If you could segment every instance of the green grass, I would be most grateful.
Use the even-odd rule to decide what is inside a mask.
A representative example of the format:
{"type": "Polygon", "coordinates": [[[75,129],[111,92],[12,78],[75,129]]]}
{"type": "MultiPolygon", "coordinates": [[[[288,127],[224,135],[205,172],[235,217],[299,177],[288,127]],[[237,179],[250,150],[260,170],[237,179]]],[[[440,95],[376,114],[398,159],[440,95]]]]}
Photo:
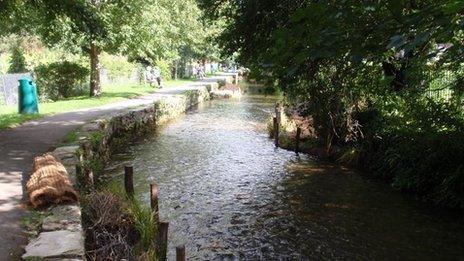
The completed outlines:
{"type": "Polygon", "coordinates": [[[79,128],[77,128],[67,134],[65,138],[60,144],[61,145],[68,145],[77,141],[78,139],[79,128]]]}
{"type": "MultiPolygon", "coordinates": [[[[103,86],[102,95],[99,97],[80,96],[54,102],[44,103],[39,103],[39,114],[26,115],[18,114],[18,106],[0,106],[0,130],[10,128],[16,127],[22,123],[27,121],[41,118],[45,116],[87,108],[97,107],[103,105],[137,97],[148,93],[155,92],[154,88],[147,85],[129,84],[117,84],[113,85],[103,86]]],[[[164,84],[166,88],[174,87],[190,83],[193,81],[191,80],[174,80],[165,82],[164,84]]]]}
{"type": "Polygon", "coordinates": [[[155,224],[154,216],[150,207],[143,205],[140,201],[135,198],[127,197],[122,181],[113,179],[106,183],[103,190],[107,193],[109,193],[125,199],[127,204],[126,206],[132,216],[134,223],[134,227],[138,233],[140,238],[135,250],[138,252],[138,255],[143,255],[146,257],[152,257],[143,259],[144,260],[158,260],[154,257],[156,256],[155,245],[153,244],[157,234],[157,224],[155,224]]]}

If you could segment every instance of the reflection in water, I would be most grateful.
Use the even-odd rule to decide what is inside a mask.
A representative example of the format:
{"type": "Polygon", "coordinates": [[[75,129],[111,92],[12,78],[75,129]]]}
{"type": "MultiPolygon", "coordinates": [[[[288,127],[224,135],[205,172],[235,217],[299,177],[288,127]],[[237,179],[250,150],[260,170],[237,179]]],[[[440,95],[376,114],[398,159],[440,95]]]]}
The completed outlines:
{"type": "Polygon", "coordinates": [[[272,111],[274,100],[260,96],[246,96],[240,101],[214,101],[163,128],[156,134],[131,146],[123,155],[115,155],[113,171],[122,172],[121,167],[126,161],[135,166],[136,194],[149,205],[148,184],[153,180],[158,183],[160,190],[160,214],[162,219],[170,222],[169,239],[169,260],[173,259],[176,245],[185,244],[190,259],[304,260],[309,259],[423,259],[464,259],[464,224],[455,217],[444,217],[428,212],[420,204],[393,190],[385,184],[370,180],[348,170],[317,164],[310,158],[279,149],[275,149],[265,130],[265,120],[272,111]]]}

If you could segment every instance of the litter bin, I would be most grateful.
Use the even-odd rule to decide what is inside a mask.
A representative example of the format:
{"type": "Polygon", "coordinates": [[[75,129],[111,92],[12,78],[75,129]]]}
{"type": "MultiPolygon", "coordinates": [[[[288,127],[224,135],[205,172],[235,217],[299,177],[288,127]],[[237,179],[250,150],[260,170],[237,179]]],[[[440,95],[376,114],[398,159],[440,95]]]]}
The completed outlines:
{"type": "Polygon", "coordinates": [[[19,113],[23,114],[27,114],[38,113],[38,100],[36,87],[32,80],[25,78],[23,78],[19,80],[18,96],[19,100],[18,102],[19,106],[19,113]]]}

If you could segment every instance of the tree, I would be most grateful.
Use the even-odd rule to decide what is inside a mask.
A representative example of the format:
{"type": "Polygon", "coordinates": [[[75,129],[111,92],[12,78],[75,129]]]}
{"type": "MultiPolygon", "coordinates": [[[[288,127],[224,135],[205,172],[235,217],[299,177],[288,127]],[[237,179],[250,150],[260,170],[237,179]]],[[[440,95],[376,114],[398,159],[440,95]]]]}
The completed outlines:
{"type": "Polygon", "coordinates": [[[87,54],[90,59],[90,96],[97,96],[101,94],[100,73],[100,55],[103,50],[109,53],[119,53],[130,42],[137,40],[132,37],[137,35],[137,26],[134,26],[134,18],[144,14],[144,7],[148,1],[134,0],[136,1],[106,1],[102,0],[60,1],[47,0],[39,2],[33,1],[32,5],[40,12],[40,22],[36,28],[36,32],[40,34],[46,43],[50,45],[59,45],[71,51],[81,51],[87,54]]]}
{"type": "Polygon", "coordinates": [[[131,60],[153,64],[160,60],[166,61],[171,64],[180,59],[182,55],[187,53],[193,57],[199,56],[199,51],[206,46],[207,27],[202,23],[202,12],[198,7],[195,0],[182,1],[178,0],[134,0],[130,1],[110,0],[81,0],[71,1],[49,0],[29,0],[25,1],[5,0],[0,3],[6,8],[0,11],[9,22],[0,22],[0,27],[6,26],[10,33],[19,28],[30,33],[40,35],[42,40],[50,46],[59,46],[71,52],[84,52],[90,59],[90,96],[98,96],[101,91],[99,75],[100,61],[99,57],[102,51],[112,54],[120,54],[127,55],[131,60]],[[20,18],[28,13],[28,26],[24,25],[20,18]],[[192,52],[181,52],[187,49],[192,52]]]}
{"type": "Polygon", "coordinates": [[[206,54],[213,54],[218,51],[210,47],[212,40],[208,38],[213,30],[218,31],[210,25],[203,22],[203,11],[198,7],[195,0],[158,0],[146,6],[146,14],[156,14],[151,17],[139,17],[141,21],[137,21],[138,26],[144,26],[138,30],[140,34],[137,39],[144,39],[144,46],[140,48],[133,47],[138,43],[133,41],[126,47],[127,52],[132,59],[136,60],[140,60],[146,63],[155,63],[159,60],[163,60],[169,63],[176,63],[183,59],[201,58],[206,54]],[[145,23],[148,19],[151,23],[145,23]]]}
{"type": "Polygon", "coordinates": [[[278,82],[293,102],[310,101],[314,106],[306,113],[314,116],[321,115],[316,122],[316,127],[330,144],[333,137],[340,136],[340,141],[345,139],[338,134],[346,132],[350,127],[339,123],[352,112],[350,108],[368,99],[381,103],[391,99],[406,99],[413,104],[423,96],[436,76],[433,71],[443,71],[452,68],[457,72],[463,61],[462,51],[463,47],[462,27],[464,6],[462,1],[447,0],[439,1],[424,0],[420,1],[386,1],[365,3],[357,1],[267,1],[247,0],[238,2],[232,1],[223,1],[221,5],[216,5],[218,0],[202,0],[202,5],[212,17],[228,16],[226,30],[219,38],[220,43],[229,54],[239,52],[239,62],[256,70],[260,70],[273,82],[278,82]],[[446,43],[446,48],[438,48],[446,43]]]}
{"type": "Polygon", "coordinates": [[[19,44],[18,45],[14,45],[11,49],[11,56],[10,63],[8,71],[8,73],[22,73],[27,72],[26,63],[24,55],[22,50],[19,44]]]}
{"type": "Polygon", "coordinates": [[[259,73],[270,82],[275,83],[284,91],[287,104],[298,108],[301,115],[312,119],[311,123],[316,131],[316,142],[326,146],[328,154],[333,156],[331,148],[335,145],[339,148],[349,148],[346,153],[363,167],[384,178],[390,179],[395,187],[416,193],[424,198],[447,206],[464,208],[463,172],[464,116],[462,112],[464,97],[464,37],[463,33],[464,15],[464,2],[455,0],[371,1],[346,0],[342,1],[291,0],[287,1],[231,0],[199,0],[212,20],[219,17],[227,21],[226,30],[218,39],[228,54],[239,53],[239,61],[259,73]],[[434,99],[429,96],[435,90],[451,90],[450,98],[434,99]]]}

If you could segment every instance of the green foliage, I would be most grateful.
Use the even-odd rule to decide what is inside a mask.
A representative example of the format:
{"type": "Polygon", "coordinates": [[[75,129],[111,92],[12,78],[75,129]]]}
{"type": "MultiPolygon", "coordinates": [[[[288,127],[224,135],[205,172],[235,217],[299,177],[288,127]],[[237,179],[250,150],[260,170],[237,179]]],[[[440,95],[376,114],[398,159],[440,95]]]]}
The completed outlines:
{"type": "Polygon", "coordinates": [[[35,71],[37,79],[37,83],[39,94],[43,97],[53,100],[75,96],[82,94],[82,91],[78,90],[87,82],[87,78],[89,75],[89,70],[76,63],[66,61],[61,62],[57,62],[46,65],[43,65],[36,67],[35,71]]]}
{"type": "Polygon", "coordinates": [[[137,67],[134,63],[130,63],[127,59],[126,57],[118,55],[112,55],[105,53],[104,52],[101,56],[101,64],[104,69],[107,70],[108,74],[111,79],[116,79],[120,77],[129,78],[131,75],[133,71],[137,69],[137,67]]]}
{"type": "Polygon", "coordinates": [[[139,240],[140,247],[144,252],[149,250],[150,248],[154,248],[154,242],[156,237],[157,231],[157,227],[155,224],[154,216],[150,208],[144,206],[139,202],[135,199],[129,199],[129,206],[130,212],[134,218],[134,226],[140,237],[140,242],[139,240]]]}
{"type": "Polygon", "coordinates": [[[67,134],[63,141],[61,142],[63,145],[70,144],[77,142],[79,137],[79,129],[75,129],[67,134]]]}
{"type": "Polygon", "coordinates": [[[33,237],[37,237],[39,235],[44,218],[51,214],[50,213],[46,211],[30,210],[26,215],[22,217],[21,222],[21,223],[26,229],[28,234],[33,237]]]}
{"type": "Polygon", "coordinates": [[[270,83],[277,83],[286,94],[287,102],[296,107],[302,116],[311,117],[319,140],[329,152],[333,146],[355,148],[352,155],[346,154],[344,159],[350,161],[359,160],[362,165],[389,179],[395,187],[416,193],[441,205],[464,208],[462,158],[456,155],[464,155],[464,136],[462,106],[464,85],[462,52],[464,40],[462,30],[464,5],[462,1],[449,0],[437,1],[426,0],[414,1],[296,1],[263,1],[253,0],[237,1],[200,0],[201,5],[212,19],[219,17],[227,22],[225,32],[217,39],[228,54],[238,53],[238,61],[251,69],[254,74],[270,83]],[[433,95],[442,90],[447,90],[446,95],[433,95]]]}
{"type": "Polygon", "coordinates": [[[137,231],[138,237],[138,241],[137,250],[140,255],[147,255],[155,256],[155,245],[154,245],[157,232],[157,228],[153,213],[150,208],[145,206],[140,202],[134,198],[127,197],[122,183],[114,180],[112,180],[106,184],[104,190],[108,193],[116,195],[121,198],[125,198],[126,203],[127,211],[130,215],[133,222],[134,229],[137,231]]]}
{"type": "Polygon", "coordinates": [[[157,60],[156,62],[156,66],[158,66],[160,68],[162,80],[165,81],[170,80],[172,79],[171,68],[170,70],[171,66],[166,60],[157,60]]]}
{"type": "Polygon", "coordinates": [[[437,204],[455,208],[464,208],[464,177],[462,145],[464,141],[462,134],[453,132],[448,134],[440,135],[419,135],[416,133],[406,133],[398,131],[387,134],[383,140],[376,140],[370,143],[363,145],[362,164],[366,166],[375,174],[392,182],[392,186],[405,191],[412,192],[427,200],[433,201],[437,204]]]}
{"type": "MultiPolygon", "coordinates": [[[[146,65],[155,63],[162,60],[170,67],[163,71],[165,80],[170,78],[174,66],[181,73],[180,68],[192,60],[197,59],[218,59],[218,47],[211,39],[221,31],[223,26],[217,23],[206,23],[203,19],[203,12],[198,7],[196,0],[152,0],[144,1],[140,0],[126,1],[62,1],[58,0],[42,1],[29,0],[25,1],[4,0],[0,2],[4,8],[0,12],[1,16],[7,18],[0,21],[0,33],[25,32],[36,34],[49,46],[59,47],[73,53],[83,53],[91,59],[91,79],[90,83],[91,95],[100,95],[100,86],[98,74],[98,61],[102,52],[127,56],[129,60],[146,65]]],[[[125,62],[109,62],[103,54],[102,64],[110,71],[110,77],[119,77],[118,73],[126,74],[130,66],[125,62]]]]}
{"type": "Polygon", "coordinates": [[[11,52],[11,56],[10,63],[8,71],[8,73],[23,73],[28,71],[26,67],[27,67],[26,62],[23,51],[19,45],[16,45],[12,47],[11,52]]]}

